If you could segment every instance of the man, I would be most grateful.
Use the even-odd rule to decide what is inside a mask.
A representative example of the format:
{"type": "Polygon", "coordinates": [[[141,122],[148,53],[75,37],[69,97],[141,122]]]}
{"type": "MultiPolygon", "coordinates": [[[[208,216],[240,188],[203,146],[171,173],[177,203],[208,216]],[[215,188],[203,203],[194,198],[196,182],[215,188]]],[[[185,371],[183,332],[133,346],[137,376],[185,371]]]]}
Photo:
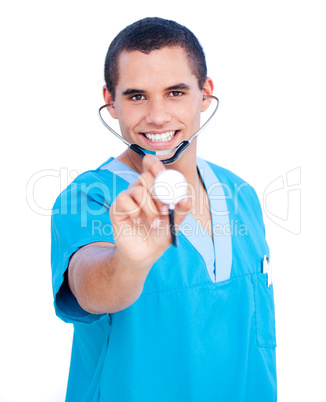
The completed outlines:
{"type": "MultiPolygon", "coordinates": [[[[67,401],[248,401],[276,401],[275,339],[273,289],[262,270],[269,256],[259,202],[253,188],[229,171],[198,158],[194,140],[173,164],[164,166],[159,157],[146,155],[143,159],[130,148],[116,158],[111,158],[95,170],[82,174],[60,195],[53,209],[52,234],[52,265],[56,314],[65,321],[74,324],[74,337],[67,393],[67,401]],[[188,181],[189,195],[176,206],[175,223],[179,230],[177,247],[172,246],[167,207],[156,198],[153,191],[154,179],[167,168],[179,170],[188,181]]],[[[200,127],[200,114],[210,106],[214,83],[206,74],[205,56],[197,39],[188,29],[174,22],[155,18],[147,18],[125,28],[112,42],[106,56],[104,98],[111,116],[119,121],[122,136],[129,142],[151,151],[168,150],[191,137],[200,127]]]]}

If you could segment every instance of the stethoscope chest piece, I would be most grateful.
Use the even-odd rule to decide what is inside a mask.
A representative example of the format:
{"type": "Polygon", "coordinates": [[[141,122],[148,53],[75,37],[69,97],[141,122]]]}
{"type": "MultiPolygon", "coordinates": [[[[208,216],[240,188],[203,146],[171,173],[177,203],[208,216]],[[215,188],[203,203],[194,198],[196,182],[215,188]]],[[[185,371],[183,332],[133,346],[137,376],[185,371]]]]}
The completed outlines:
{"type": "Polygon", "coordinates": [[[177,240],[175,227],[174,220],[174,215],[175,205],[183,199],[187,195],[188,189],[188,184],[183,174],[176,170],[171,169],[167,169],[159,173],[154,182],[153,190],[156,197],[159,201],[165,204],[169,205],[169,212],[170,228],[172,239],[172,244],[176,246],[177,244],[177,240]]]}

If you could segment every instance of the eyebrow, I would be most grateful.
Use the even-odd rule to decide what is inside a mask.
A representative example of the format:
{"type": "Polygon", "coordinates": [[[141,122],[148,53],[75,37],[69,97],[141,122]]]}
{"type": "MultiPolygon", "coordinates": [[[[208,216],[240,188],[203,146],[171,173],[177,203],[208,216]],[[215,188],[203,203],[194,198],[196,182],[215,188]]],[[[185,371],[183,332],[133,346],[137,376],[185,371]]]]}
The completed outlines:
{"type": "MultiPolygon", "coordinates": [[[[184,83],[178,83],[178,84],[170,86],[165,89],[167,91],[186,90],[190,90],[191,88],[190,86],[184,83]]],[[[132,88],[130,88],[123,91],[122,95],[125,96],[127,96],[139,94],[144,94],[147,92],[144,90],[132,88]]]]}
{"type": "Polygon", "coordinates": [[[168,90],[172,91],[175,90],[190,90],[191,88],[190,86],[184,83],[178,83],[178,84],[171,86],[165,89],[168,90]]]}
{"type": "Polygon", "coordinates": [[[136,89],[129,89],[125,90],[122,94],[122,95],[126,96],[138,94],[144,94],[145,92],[144,90],[136,89]]]}

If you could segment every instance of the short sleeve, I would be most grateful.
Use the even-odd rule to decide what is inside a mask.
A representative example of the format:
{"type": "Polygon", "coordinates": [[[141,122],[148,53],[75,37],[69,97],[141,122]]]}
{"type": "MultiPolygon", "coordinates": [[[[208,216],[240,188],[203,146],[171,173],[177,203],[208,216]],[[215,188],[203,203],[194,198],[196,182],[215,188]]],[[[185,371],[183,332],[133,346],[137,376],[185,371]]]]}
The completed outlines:
{"type": "Polygon", "coordinates": [[[255,190],[252,186],[248,185],[247,186],[247,209],[251,208],[254,212],[255,217],[257,220],[265,236],[265,228],[262,210],[260,202],[257,194],[255,190]]]}
{"type": "Polygon", "coordinates": [[[88,313],[80,307],[76,299],[69,289],[67,278],[67,270],[71,256],[81,247],[94,242],[104,241],[114,243],[114,239],[109,214],[109,208],[112,203],[113,197],[112,190],[109,185],[97,175],[92,172],[88,172],[80,176],[63,191],[57,199],[52,210],[51,229],[51,253],[52,281],[55,311],[59,318],[67,322],[76,322],[91,323],[100,319],[104,315],[97,315],[88,313]]]}

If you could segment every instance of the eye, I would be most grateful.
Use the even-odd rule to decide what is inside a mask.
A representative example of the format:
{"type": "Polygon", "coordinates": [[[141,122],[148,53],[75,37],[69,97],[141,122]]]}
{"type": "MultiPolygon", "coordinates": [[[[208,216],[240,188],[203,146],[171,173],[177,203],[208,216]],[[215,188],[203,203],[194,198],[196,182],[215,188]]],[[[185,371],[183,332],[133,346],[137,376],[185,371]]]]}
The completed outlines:
{"type": "Polygon", "coordinates": [[[138,94],[137,94],[133,96],[132,95],[131,100],[133,100],[138,101],[143,100],[145,99],[144,95],[138,94]]]}
{"type": "Polygon", "coordinates": [[[174,97],[178,97],[184,94],[182,93],[184,92],[176,91],[171,91],[169,94],[169,96],[174,97]]]}

